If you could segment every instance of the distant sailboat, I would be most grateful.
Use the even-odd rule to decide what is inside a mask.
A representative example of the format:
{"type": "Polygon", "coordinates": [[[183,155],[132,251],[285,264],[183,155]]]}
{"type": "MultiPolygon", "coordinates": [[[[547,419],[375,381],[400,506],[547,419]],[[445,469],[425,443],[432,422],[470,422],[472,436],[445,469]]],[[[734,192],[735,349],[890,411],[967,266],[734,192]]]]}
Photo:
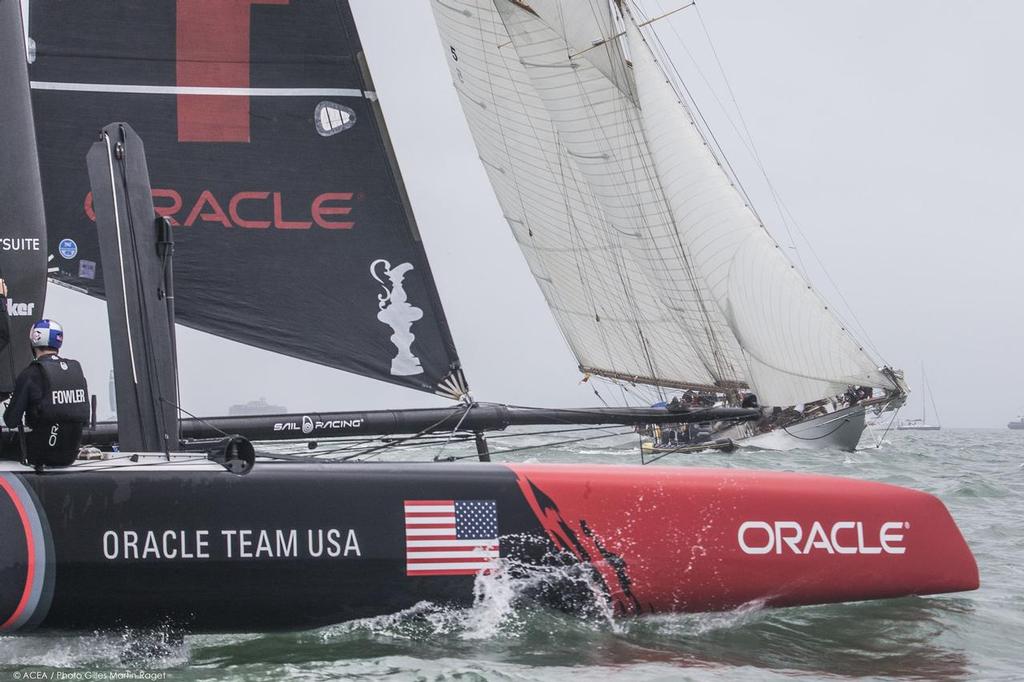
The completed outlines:
{"type": "Polygon", "coordinates": [[[1007,425],[1009,429],[1014,430],[1024,430],[1024,415],[1020,415],[1016,420],[1010,421],[1007,425]]]}
{"type": "Polygon", "coordinates": [[[922,382],[923,386],[922,399],[922,411],[920,419],[915,418],[901,421],[897,426],[897,430],[918,431],[937,431],[941,429],[941,426],[939,417],[923,366],[922,367],[922,382]],[[928,402],[931,402],[935,416],[936,424],[928,424],[926,408],[928,402]]]}

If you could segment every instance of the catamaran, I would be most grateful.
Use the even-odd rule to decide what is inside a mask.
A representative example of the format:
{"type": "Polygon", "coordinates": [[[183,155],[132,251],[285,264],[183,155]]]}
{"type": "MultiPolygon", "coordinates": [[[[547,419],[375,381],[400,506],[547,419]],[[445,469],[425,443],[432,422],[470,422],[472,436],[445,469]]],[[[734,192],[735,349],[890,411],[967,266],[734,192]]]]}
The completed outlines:
{"type": "MultiPolygon", "coordinates": [[[[660,408],[540,409],[472,402],[388,138],[347,1],[19,2],[0,0],[1,143],[15,161],[1,168],[10,237],[48,245],[59,258],[48,262],[40,248],[0,256],[16,297],[42,310],[45,275],[108,301],[118,422],[90,424],[86,439],[107,449],[69,467],[37,469],[15,462],[0,463],[0,630],[170,627],[189,632],[293,630],[402,610],[422,601],[469,605],[480,574],[546,575],[536,597],[555,607],[576,609],[601,601],[621,615],[727,609],[751,602],[779,606],[971,590],[979,585],[976,562],[954,521],[937,497],[895,486],[826,476],[672,467],[490,463],[485,433],[514,424],[631,424],[757,418],[757,411],[722,407],[672,413],[660,408]],[[461,401],[450,408],[179,420],[174,329],[178,321],[219,335],[461,401]],[[438,433],[471,433],[481,462],[369,462],[388,442],[321,458],[273,452],[253,440],[396,435],[422,440],[438,433]]],[[[678,366],[755,367],[778,397],[805,384],[834,385],[745,359],[694,345],[691,338],[678,366]]],[[[504,0],[472,5],[446,0],[436,11],[467,19],[553,31],[538,9],[504,0]]],[[[592,65],[629,43],[641,51],[636,23],[627,11],[625,37],[608,24],[601,47],[577,59],[580,73],[598,79],[592,65]]],[[[842,384],[885,383],[839,336],[834,365],[842,384]]],[[[664,92],[649,101],[648,77],[624,80],[637,111],[661,112],[664,92]]],[[[603,322],[625,334],[625,320],[602,308],[589,328],[606,339],[603,322]]],[[[450,50],[469,74],[481,66],[461,43],[450,50]]],[[[685,309],[725,331],[719,308],[685,309]]],[[[12,375],[23,349],[15,341],[6,348],[12,375]]],[[[755,241],[749,267],[757,267],[764,244],[755,241]]],[[[538,233],[545,224],[510,215],[538,233]]],[[[779,293],[790,293],[791,279],[778,277],[779,293]]],[[[679,308],[708,299],[679,299],[679,308]]]]}

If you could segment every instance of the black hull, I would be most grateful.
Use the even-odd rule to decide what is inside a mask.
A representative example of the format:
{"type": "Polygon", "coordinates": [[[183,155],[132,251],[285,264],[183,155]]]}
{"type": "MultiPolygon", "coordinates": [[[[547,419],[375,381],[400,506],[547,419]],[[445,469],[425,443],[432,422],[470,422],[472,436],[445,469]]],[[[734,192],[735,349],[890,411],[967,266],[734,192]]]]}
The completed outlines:
{"type": "Polygon", "coordinates": [[[732,470],[574,465],[422,464],[304,464],[259,462],[249,475],[237,476],[216,465],[194,460],[170,464],[157,458],[135,464],[96,462],[38,474],[7,464],[0,471],[0,631],[171,628],[189,632],[231,632],[305,629],[403,610],[423,601],[456,606],[472,604],[478,573],[533,571],[536,566],[566,568],[538,588],[537,598],[559,608],[592,608],[595,585],[617,614],[728,609],[755,599],[782,606],[975,589],[978,579],[974,558],[942,503],[930,495],[876,483],[819,476],[732,470]],[[808,539],[799,557],[780,543],[778,553],[767,548],[779,518],[808,539]],[[432,521],[436,505],[484,507],[458,521],[432,521]],[[451,523],[453,540],[424,550],[421,530],[451,523]],[[494,558],[465,560],[465,530],[488,539],[476,550],[494,558]]]}
{"type": "MultiPolygon", "coordinates": [[[[501,534],[537,533],[539,525],[522,498],[513,473],[500,467],[474,468],[453,478],[451,469],[435,466],[403,468],[401,476],[390,466],[345,467],[263,464],[245,478],[199,471],[177,473],[172,478],[161,472],[111,476],[54,474],[22,477],[49,521],[49,545],[60,548],[50,604],[40,627],[71,630],[172,626],[195,632],[303,629],[402,610],[424,600],[455,605],[471,603],[474,575],[408,577],[401,540],[404,536],[403,500],[424,498],[478,499],[482,493],[502,506],[501,534]],[[145,552],[147,530],[155,533],[156,551],[145,552]],[[266,532],[270,547],[259,548],[260,531],[266,532]],[[136,543],[126,543],[125,533],[137,533],[136,543]]],[[[6,527],[17,527],[16,520],[5,518],[6,527]]]]}

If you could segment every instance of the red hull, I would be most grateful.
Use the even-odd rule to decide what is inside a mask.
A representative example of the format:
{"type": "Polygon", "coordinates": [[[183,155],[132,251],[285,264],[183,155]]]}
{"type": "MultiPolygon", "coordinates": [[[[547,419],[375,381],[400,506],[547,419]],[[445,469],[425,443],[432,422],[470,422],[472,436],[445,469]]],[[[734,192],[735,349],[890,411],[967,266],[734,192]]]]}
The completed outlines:
{"type": "Polygon", "coordinates": [[[978,568],[971,552],[945,506],[933,495],[885,484],[827,476],[717,469],[512,465],[525,496],[553,543],[580,556],[589,556],[610,588],[617,610],[623,613],[725,610],[754,600],[777,607],[973,590],[979,586],[978,568]]]}

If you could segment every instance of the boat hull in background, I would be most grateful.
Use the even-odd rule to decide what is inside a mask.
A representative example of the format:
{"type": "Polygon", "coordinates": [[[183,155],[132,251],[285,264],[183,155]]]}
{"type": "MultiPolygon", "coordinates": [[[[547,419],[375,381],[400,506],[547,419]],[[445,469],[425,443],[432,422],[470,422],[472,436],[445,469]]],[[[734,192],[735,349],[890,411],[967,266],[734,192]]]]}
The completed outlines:
{"type": "Polygon", "coordinates": [[[493,521],[501,559],[490,559],[485,572],[511,575],[549,570],[537,599],[562,608],[594,607],[596,589],[617,614],[725,610],[753,601],[779,607],[976,589],[979,577],[973,556],[946,508],[932,495],[874,482],[788,473],[636,466],[453,464],[257,464],[252,473],[241,477],[203,465],[114,465],[100,461],[39,475],[9,463],[0,475],[0,625],[4,630],[172,627],[188,632],[296,630],[399,611],[422,601],[459,606],[473,604],[477,569],[460,572],[453,556],[475,541],[463,539],[429,556],[408,529],[451,524],[451,518],[411,522],[416,508],[463,504],[456,526],[485,537],[493,521]]]}
{"type": "Polygon", "coordinates": [[[866,427],[865,418],[866,409],[862,406],[854,406],[802,421],[763,434],[752,434],[755,426],[751,424],[741,424],[721,432],[718,436],[733,439],[737,446],[769,450],[787,450],[802,449],[855,451],[866,427]]]}

